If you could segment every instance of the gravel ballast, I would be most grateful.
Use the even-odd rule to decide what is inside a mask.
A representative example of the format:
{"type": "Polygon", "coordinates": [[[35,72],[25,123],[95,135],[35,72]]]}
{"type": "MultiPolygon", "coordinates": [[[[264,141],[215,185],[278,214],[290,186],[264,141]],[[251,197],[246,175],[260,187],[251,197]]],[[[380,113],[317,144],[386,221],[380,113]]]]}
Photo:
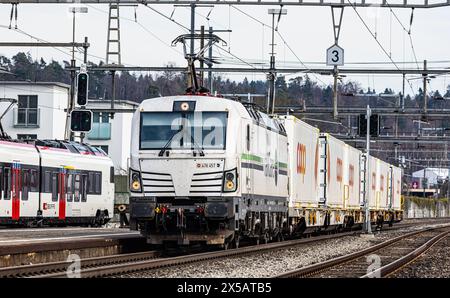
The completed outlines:
{"type": "MultiPolygon", "coordinates": [[[[375,233],[374,237],[360,236],[346,236],[334,239],[323,240],[307,244],[286,248],[223,259],[211,260],[203,262],[183,265],[122,275],[120,277],[174,278],[251,278],[272,277],[281,273],[323,261],[357,251],[398,236],[402,234],[424,228],[415,226],[407,228],[379,233],[375,233]]],[[[431,226],[440,226],[440,224],[436,224],[431,226]]]]}

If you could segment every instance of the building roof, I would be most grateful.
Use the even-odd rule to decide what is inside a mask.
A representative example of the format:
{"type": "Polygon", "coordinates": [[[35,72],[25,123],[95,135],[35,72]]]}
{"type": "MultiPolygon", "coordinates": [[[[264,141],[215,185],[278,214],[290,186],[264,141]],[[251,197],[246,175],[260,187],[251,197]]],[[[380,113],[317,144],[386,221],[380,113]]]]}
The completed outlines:
{"type": "MultiPolygon", "coordinates": [[[[115,100],[114,103],[116,105],[126,105],[137,108],[139,105],[139,103],[133,101],[125,100],[115,100]]],[[[87,105],[89,106],[91,104],[102,104],[109,105],[111,104],[111,100],[99,99],[89,99],[87,105]]]]}
{"type": "Polygon", "coordinates": [[[55,86],[67,89],[70,89],[70,85],[64,83],[58,82],[42,82],[22,81],[0,81],[0,85],[21,85],[44,86],[55,86]]]}

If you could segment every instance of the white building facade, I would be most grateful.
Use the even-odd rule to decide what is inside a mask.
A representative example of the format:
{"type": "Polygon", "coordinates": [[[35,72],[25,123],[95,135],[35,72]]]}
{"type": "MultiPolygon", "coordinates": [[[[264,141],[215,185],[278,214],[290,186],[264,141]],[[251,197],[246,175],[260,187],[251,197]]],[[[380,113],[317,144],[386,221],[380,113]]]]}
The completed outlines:
{"type": "MultiPolygon", "coordinates": [[[[1,120],[5,132],[13,139],[64,139],[65,135],[67,111],[70,95],[70,86],[62,83],[48,82],[6,81],[0,81],[0,99],[14,99],[17,101],[1,120]]],[[[133,102],[116,100],[114,108],[118,110],[123,109],[126,113],[116,112],[113,119],[109,113],[103,113],[95,110],[110,109],[111,101],[89,99],[86,109],[93,109],[93,117],[92,130],[85,137],[83,141],[91,145],[102,148],[113,160],[116,175],[127,175],[128,162],[130,154],[132,112],[137,108],[138,103],[133,102]]],[[[1,100],[0,105],[0,117],[11,104],[6,100],[1,100]]],[[[79,140],[77,132],[74,139],[79,140]]]]}
{"type": "Polygon", "coordinates": [[[104,100],[90,100],[85,108],[93,110],[93,117],[92,130],[88,133],[86,135],[84,142],[96,147],[102,148],[112,159],[114,163],[115,171],[115,175],[127,175],[128,169],[128,163],[130,155],[131,131],[132,113],[137,107],[139,103],[128,101],[115,101],[114,110],[122,110],[125,112],[118,112],[114,113],[114,118],[110,118],[110,113],[97,111],[103,109],[110,109],[111,102],[104,100]]]}
{"type": "MultiPolygon", "coordinates": [[[[1,120],[4,129],[12,139],[64,139],[65,128],[66,124],[66,108],[67,110],[70,91],[70,86],[62,83],[46,82],[6,81],[0,81],[0,98],[5,99],[15,99],[17,101],[1,120]]],[[[2,100],[0,103],[0,116],[4,113],[10,104],[9,102],[2,100]]]]}

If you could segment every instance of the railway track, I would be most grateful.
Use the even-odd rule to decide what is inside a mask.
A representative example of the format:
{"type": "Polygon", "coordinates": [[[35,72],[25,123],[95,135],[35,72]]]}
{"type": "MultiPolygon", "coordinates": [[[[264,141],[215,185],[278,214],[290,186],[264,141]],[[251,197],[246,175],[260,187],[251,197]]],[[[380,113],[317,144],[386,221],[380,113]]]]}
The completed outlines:
{"type": "MultiPolygon", "coordinates": [[[[244,255],[285,248],[293,246],[311,243],[324,240],[359,234],[358,230],[349,232],[318,236],[254,246],[240,247],[242,248],[220,251],[206,252],[170,257],[163,256],[161,251],[155,251],[117,255],[83,259],[80,260],[80,277],[101,277],[132,273],[135,272],[173,266],[210,260],[244,255]]],[[[58,262],[0,268],[0,277],[67,277],[67,271],[74,262],[65,261],[58,262]]],[[[411,227],[418,224],[404,224],[383,229],[386,230],[395,230],[403,228],[406,226],[411,227]]],[[[436,223],[434,220],[429,223],[436,223]]],[[[422,222],[419,224],[426,224],[422,222]]]]}
{"type": "Polygon", "coordinates": [[[361,277],[365,278],[370,277],[385,277],[391,274],[412,262],[438,242],[450,233],[450,226],[443,227],[429,228],[405,234],[354,253],[349,254],[319,263],[308,266],[275,276],[277,278],[325,277],[361,277]],[[368,273],[369,266],[374,269],[368,273]],[[381,264],[387,264],[382,267],[381,264]]]}
{"type": "MultiPolygon", "coordinates": [[[[80,277],[85,278],[103,277],[130,273],[147,270],[151,270],[159,268],[168,267],[216,259],[232,257],[278,249],[299,245],[311,243],[323,240],[338,238],[356,234],[356,232],[347,232],[345,233],[333,234],[287,241],[258,245],[250,246],[233,249],[210,252],[185,255],[165,258],[156,258],[147,260],[127,262],[96,267],[87,268],[82,266],[80,273],[80,277]]],[[[64,270],[59,272],[51,273],[40,272],[28,277],[47,278],[63,278],[68,276],[64,270]]]]}
{"type": "MultiPolygon", "coordinates": [[[[60,262],[53,262],[19,266],[0,268],[0,278],[23,277],[27,277],[51,274],[63,274],[65,275],[70,266],[75,263],[72,261],[62,261],[60,262]]],[[[85,270],[103,266],[108,266],[133,262],[137,262],[156,258],[160,256],[162,252],[156,251],[150,251],[146,252],[142,252],[108,256],[81,259],[80,264],[81,270],[85,270]]]]}

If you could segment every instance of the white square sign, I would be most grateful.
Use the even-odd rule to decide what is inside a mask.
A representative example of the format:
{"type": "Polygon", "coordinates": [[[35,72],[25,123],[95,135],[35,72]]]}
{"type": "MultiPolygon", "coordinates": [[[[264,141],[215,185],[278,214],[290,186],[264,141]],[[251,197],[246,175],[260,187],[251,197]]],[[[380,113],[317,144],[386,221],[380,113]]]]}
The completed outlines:
{"type": "Polygon", "coordinates": [[[327,49],[327,65],[330,66],[340,66],[344,65],[344,49],[335,44],[336,45],[334,45],[327,49]]]}

